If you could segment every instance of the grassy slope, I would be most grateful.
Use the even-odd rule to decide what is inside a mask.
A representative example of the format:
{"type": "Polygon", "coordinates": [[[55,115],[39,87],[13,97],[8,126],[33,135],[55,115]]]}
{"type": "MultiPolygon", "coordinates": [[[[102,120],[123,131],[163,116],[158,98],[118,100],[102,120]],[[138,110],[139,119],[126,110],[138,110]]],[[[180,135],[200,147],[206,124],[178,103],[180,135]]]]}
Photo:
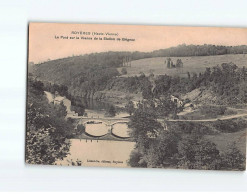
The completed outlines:
{"type": "MultiPolygon", "coordinates": [[[[227,55],[207,56],[202,56],[182,57],[171,57],[172,61],[175,63],[178,58],[181,59],[184,65],[183,72],[175,69],[167,69],[167,68],[164,62],[168,58],[164,57],[148,58],[132,61],[132,66],[130,67],[126,67],[127,71],[127,75],[124,76],[130,76],[139,75],[140,71],[148,75],[150,74],[150,70],[153,70],[154,75],[160,75],[164,74],[173,75],[187,76],[187,72],[197,72],[195,73],[204,72],[206,68],[206,67],[210,67],[215,66],[219,64],[220,65],[223,63],[232,62],[239,66],[239,67],[246,66],[247,66],[247,54],[231,54],[227,55]]],[[[121,67],[117,70],[121,71],[121,67]]]]}
{"type": "Polygon", "coordinates": [[[228,144],[229,144],[235,141],[238,148],[243,154],[245,154],[246,148],[246,131],[247,129],[244,130],[232,133],[222,133],[215,135],[206,135],[205,138],[213,142],[217,145],[217,148],[221,151],[219,152],[224,152],[226,149],[228,144]]]}

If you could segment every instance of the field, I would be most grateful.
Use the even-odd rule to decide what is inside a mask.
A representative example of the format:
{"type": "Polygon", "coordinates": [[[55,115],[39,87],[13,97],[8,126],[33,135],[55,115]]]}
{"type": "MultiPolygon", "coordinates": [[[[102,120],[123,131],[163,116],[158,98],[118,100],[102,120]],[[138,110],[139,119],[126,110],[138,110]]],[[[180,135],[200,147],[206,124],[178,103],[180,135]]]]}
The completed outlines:
{"type": "MultiPolygon", "coordinates": [[[[231,54],[227,55],[207,56],[203,56],[181,57],[171,57],[172,60],[175,64],[177,59],[181,59],[184,65],[183,69],[168,69],[165,63],[166,57],[147,58],[133,61],[131,63],[131,67],[126,67],[127,73],[127,74],[122,76],[133,76],[138,75],[143,72],[144,74],[148,75],[152,72],[155,75],[162,75],[166,74],[170,75],[187,76],[187,72],[193,72],[197,73],[202,72],[207,68],[205,67],[210,67],[218,65],[220,65],[223,63],[227,63],[232,62],[236,64],[236,65],[240,67],[247,66],[247,54],[231,54]]],[[[120,73],[122,68],[118,68],[118,69],[120,73]]]]}

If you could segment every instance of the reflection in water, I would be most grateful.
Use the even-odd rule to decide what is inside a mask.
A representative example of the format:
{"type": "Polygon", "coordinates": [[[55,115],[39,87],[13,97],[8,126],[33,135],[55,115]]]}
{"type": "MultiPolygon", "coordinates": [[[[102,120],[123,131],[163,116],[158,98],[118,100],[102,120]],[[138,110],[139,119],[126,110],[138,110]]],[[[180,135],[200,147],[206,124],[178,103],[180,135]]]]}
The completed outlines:
{"type": "Polygon", "coordinates": [[[104,102],[91,99],[83,99],[81,100],[83,104],[84,104],[86,109],[99,111],[100,110],[105,110],[111,106],[111,104],[109,103],[104,102]]]}
{"type": "Polygon", "coordinates": [[[86,109],[98,111],[103,110],[105,110],[111,106],[111,104],[95,100],[91,99],[81,98],[80,97],[74,98],[74,96],[71,100],[72,107],[73,106],[78,107],[86,109]]]}
{"type": "Polygon", "coordinates": [[[108,130],[107,126],[105,125],[107,124],[102,123],[100,124],[85,124],[85,132],[91,135],[96,136],[101,136],[107,134],[108,130]]]}
{"type": "Polygon", "coordinates": [[[129,137],[128,130],[129,132],[129,129],[126,123],[118,123],[114,125],[113,126],[112,132],[116,135],[122,137],[129,137]]]}
{"type": "Polygon", "coordinates": [[[82,166],[102,166],[121,167],[125,167],[127,166],[127,162],[126,162],[129,158],[130,154],[133,149],[135,144],[134,142],[119,141],[91,140],[87,140],[71,139],[70,155],[68,155],[65,159],[61,161],[57,161],[58,166],[59,165],[66,165],[70,164],[71,160],[75,162],[77,160],[81,160],[82,162],[82,166]]]}
{"type": "MultiPolygon", "coordinates": [[[[131,152],[134,148],[135,142],[122,141],[100,140],[71,139],[70,153],[64,160],[60,160],[56,162],[59,165],[71,165],[71,162],[82,161],[82,166],[101,166],[122,167],[126,167],[131,152]]],[[[65,98],[64,103],[67,108],[68,115],[71,117],[76,115],[76,113],[84,112],[85,107],[89,118],[94,119],[92,118],[104,117],[104,111],[110,104],[105,103],[93,100],[73,100],[71,101],[65,98]],[[74,113],[73,110],[79,111],[74,113]]],[[[85,130],[88,134],[96,136],[100,136],[105,135],[108,131],[108,127],[103,123],[87,124],[85,130]]],[[[128,131],[127,124],[119,123],[112,126],[112,132],[118,136],[123,137],[128,137],[128,131]]],[[[53,95],[47,91],[46,94],[50,103],[53,99],[53,95]]],[[[122,112],[115,117],[123,117],[128,116],[126,113],[122,112]]]]}

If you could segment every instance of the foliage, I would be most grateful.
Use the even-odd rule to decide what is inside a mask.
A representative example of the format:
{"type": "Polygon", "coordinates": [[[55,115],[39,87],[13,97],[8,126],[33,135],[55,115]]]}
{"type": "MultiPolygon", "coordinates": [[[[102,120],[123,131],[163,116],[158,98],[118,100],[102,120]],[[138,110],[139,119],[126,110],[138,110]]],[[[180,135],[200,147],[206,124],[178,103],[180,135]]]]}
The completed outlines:
{"type": "Polygon", "coordinates": [[[239,131],[247,127],[247,122],[245,120],[239,119],[232,119],[230,120],[218,120],[213,123],[212,124],[215,129],[221,132],[227,133],[231,133],[239,131]]]}
{"type": "Polygon", "coordinates": [[[128,125],[131,130],[129,135],[134,138],[134,139],[137,143],[138,147],[143,148],[148,148],[151,139],[157,136],[159,132],[162,128],[162,126],[156,119],[155,113],[149,108],[152,106],[145,104],[141,104],[140,102],[137,109],[134,113],[130,118],[130,123],[129,121],[128,125]]]}
{"type": "Polygon", "coordinates": [[[68,87],[62,84],[58,85],[59,84],[53,84],[49,82],[45,82],[44,85],[44,90],[51,92],[53,94],[55,94],[57,91],[59,95],[68,97],[68,87]]]}
{"type": "Polygon", "coordinates": [[[156,99],[155,102],[156,104],[155,109],[158,116],[160,118],[168,117],[171,114],[177,113],[177,107],[176,103],[175,103],[170,99],[169,95],[167,96],[165,96],[165,98],[156,99]]]}
{"type": "Polygon", "coordinates": [[[167,67],[168,69],[173,68],[182,68],[183,67],[183,63],[181,59],[177,59],[176,64],[174,64],[172,60],[170,59],[172,58],[167,58],[166,63],[167,63],[167,67]]]}
{"type": "Polygon", "coordinates": [[[129,77],[118,77],[110,80],[107,85],[106,88],[108,90],[120,91],[132,93],[136,93],[140,92],[141,93],[146,90],[150,89],[151,83],[149,80],[149,78],[143,74],[139,76],[129,77]]]}
{"type": "MultiPolygon", "coordinates": [[[[226,103],[231,104],[243,103],[247,102],[247,95],[246,84],[247,72],[245,68],[238,68],[235,64],[231,63],[224,63],[220,66],[216,66],[212,68],[206,68],[205,72],[198,75],[193,73],[192,77],[188,71],[188,78],[181,78],[174,76],[162,75],[158,76],[155,82],[155,86],[153,90],[153,93],[156,98],[169,93],[172,94],[184,94],[198,88],[203,89],[207,89],[213,92],[218,98],[220,103],[223,99],[226,103]]],[[[217,112],[216,108],[212,108],[217,112]]],[[[223,106],[221,109],[223,110],[223,106]]]]}
{"type": "Polygon", "coordinates": [[[30,78],[28,81],[28,93],[27,116],[26,143],[26,162],[33,164],[54,164],[56,160],[60,159],[61,160],[66,157],[69,151],[70,144],[69,139],[73,133],[73,126],[71,122],[64,119],[66,112],[63,105],[58,105],[48,104],[48,101],[44,95],[43,90],[39,81],[32,81],[30,78]]]}
{"type": "Polygon", "coordinates": [[[218,149],[217,149],[215,144],[209,141],[208,141],[196,136],[190,136],[192,137],[187,137],[180,142],[178,149],[178,160],[179,158],[178,166],[182,168],[195,169],[219,169],[220,167],[220,155],[218,149]]]}
{"type": "Polygon", "coordinates": [[[129,114],[130,115],[132,115],[133,114],[135,110],[134,103],[132,101],[128,101],[126,105],[125,104],[125,108],[129,114]]]}
{"type": "Polygon", "coordinates": [[[134,167],[147,167],[147,165],[145,161],[143,160],[142,155],[137,149],[135,149],[131,151],[130,158],[127,163],[128,163],[129,166],[134,167]]]}
{"type": "Polygon", "coordinates": [[[178,148],[177,148],[180,137],[178,135],[168,131],[162,131],[156,139],[154,140],[149,148],[146,153],[145,158],[147,162],[147,166],[150,167],[165,167],[173,165],[176,165],[176,160],[175,156],[178,152],[178,148]]]}
{"type": "Polygon", "coordinates": [[[245,156],[237,149],[236,144],[234,141],[233,143],[229,144],[227,150],[227,151],[222,154],[222,166],[225,168],[233,170],[243,170],[245,169],[244,164],[245,160],[245,156]]]}
{"type": "Polygon", "coordinates": [[[127,72],[126,68],[122,68],[121,71],[122,75],[128,74],[127,73],[127,72]]]}
{"type": "Polygon", "coordinates": [[[201,114],[207,116],[211,117],[209,118],[217,117],[219,115],[224,115],[227,109],[225,106],[216,106],[208,105],[204,105],[199,108],[201,114]]]}
{"type": "Polygon", "coordinates": [[[234,54],[241,54],[245,52],[247,52],[247,47],[246,45],[238,46],[233,46],[235,47],[230,46],[210,45],[211,44],[197,45],[191,45],[181,44],[183,45],[179,45],[176,47],[172,47],[170,48],[157,50],[152,52],[152,57],[171,57],[176,56],[174,57],[181,56],[179,57],[188,56],[204,56],[215,55],[234,54]]]}
{"type": "Polygon", "coordinates": [[[81,124],[77,125],[77,133],[78,135],[84,133],[85,131],[85,126],[81,124]]]}
{"type": "Polygon", "coordinates": [[[111,117],[115,116],[116,114],[116,110],[114,106],[112,105],[111,105],[107,108],[106,113],[105,115],[111,117]]]}
{"type": "Polygon", "coordinates": [[[76,112],[77,113],[79,114],[77,115],[83,116],[85,112],[85,107],[86,109],[87,102],[85,102],[83,98],[79,97],[77,97],[69,96],[69,98],[71,101],[71,110],[76,112]]]}
{"type": "Polygon", "coordinates": [[[214,134],[214,133],[210,127],[204,123],[198,123],[186,121],[187,122],[179,121],[177,122],[173,122],[171,123],[167,122],[168,128],[171,130],[169,131],[177,132],[179,134],[187,134],[199,136],[214,134]]]}

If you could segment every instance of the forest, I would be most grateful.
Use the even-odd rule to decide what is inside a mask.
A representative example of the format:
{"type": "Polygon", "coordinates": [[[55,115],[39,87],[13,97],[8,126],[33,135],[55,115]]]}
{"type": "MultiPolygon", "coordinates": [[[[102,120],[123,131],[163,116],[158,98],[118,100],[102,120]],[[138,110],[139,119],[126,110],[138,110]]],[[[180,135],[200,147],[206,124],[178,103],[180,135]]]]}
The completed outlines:
{"type": "Polygon", "coordinates": [[[241,131],[247,127],[247,122],[240,119],[235,120],[219,121],[211,123],[179,122],[168,122],[164,124],[158,121],[158,114],[157,109],[160,105],[155,106],[152,102],[150,103],[146,101],[145,102],[139,103],[137,108],[132,115],[128,124],[131,129],[130,133],[136,143],[135,149],[131,153],[130,158],[128,162],[131,167],[171,168],[196,169],[223,170],[244,170],[245,155],[236,147],[236,142],[230,142],[224,151],[220,151],[215,143],[205,137],[205,135],[216,135],[222,132],[230,132],[241,131]],[[164,128],[168,128],[170,131],[164,131],[164,128]]]}
{"type": "Polygon", "coordinates": [[[162,75],[157,77],[155,81],[155,87],[153,91],[154,97],[159,97],[166,93],[175,94],[184,94],[189,92],[195,89],[208,90],[212,91],[218,98],[218,104],[230,104],[247,103],[247,85],[246,81],[247,77],[247,71],[245,67],[239,68],[233,63],[223,63],[223,64],[216,66],[212,68],[206,68],[205,72],[197,74],[188,72],[188,77],[186,78],[174,77],[166,75],[162,75]]]}
{"type": "Polygon", "coordinates": [[[195,56],[206,56],[215,55],[234,54],[240,54],[247,53],[247,47],[246,45],[236,46],[231,46],[213,45],[209,44],[199,45],[191,45],[181,44],[176,47],[172,47],[167,49],[163,49],[157,50],[152,52],[153,57],[176,57],[195,56]]]}

